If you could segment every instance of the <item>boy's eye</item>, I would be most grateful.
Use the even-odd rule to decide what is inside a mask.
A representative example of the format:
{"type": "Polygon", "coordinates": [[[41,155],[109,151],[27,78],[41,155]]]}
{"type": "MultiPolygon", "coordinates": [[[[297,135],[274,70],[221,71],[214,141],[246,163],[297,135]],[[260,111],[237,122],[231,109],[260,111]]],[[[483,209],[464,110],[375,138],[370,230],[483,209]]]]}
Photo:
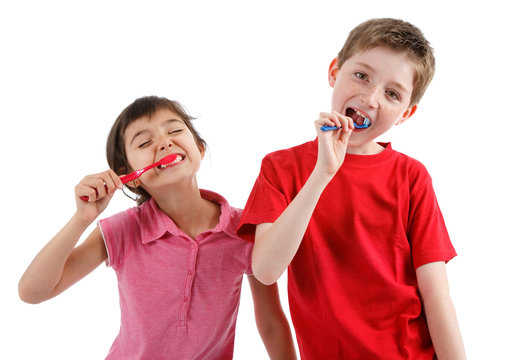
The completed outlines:
{"type": "Polygon", "coordinates": [[[174,134],[179,133],[184,129],[176,129],[168,131],[168,134],[174,134]]]}
{"type": "Polygon", "coordinates": [[[387,90],[386,93],[388,96],[394,99],[399,99],[399,94],[396,92],[392,90],[387,90]]]}
{"type": "Polygon", "coordinates": [[[364,73],[360,72],[356,72],[355,75],[358,79],[363,80],[365,80],[369,77],[364,73]]]}

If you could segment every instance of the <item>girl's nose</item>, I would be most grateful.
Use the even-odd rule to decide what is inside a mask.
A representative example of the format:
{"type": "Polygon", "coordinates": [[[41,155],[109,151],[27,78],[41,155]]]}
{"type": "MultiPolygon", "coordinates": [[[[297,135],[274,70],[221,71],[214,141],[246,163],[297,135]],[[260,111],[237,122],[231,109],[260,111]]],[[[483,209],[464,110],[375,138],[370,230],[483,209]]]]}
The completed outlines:
{"type": "Polygon", "coordinates": [[[160,150],[162,151],[172,147],[173,145],[172,141],[169,139],[167,139],[163,138],[159,147],[159,151],[160,150]]]}

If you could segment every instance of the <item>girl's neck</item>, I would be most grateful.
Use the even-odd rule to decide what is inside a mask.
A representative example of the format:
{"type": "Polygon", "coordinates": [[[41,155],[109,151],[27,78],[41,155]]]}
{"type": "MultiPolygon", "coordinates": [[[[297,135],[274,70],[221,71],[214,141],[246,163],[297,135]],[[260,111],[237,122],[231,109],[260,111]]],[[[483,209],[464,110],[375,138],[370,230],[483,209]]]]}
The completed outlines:
{"type": "Polygon", "coordinates": [[[220,205],[207,200],[201,197],[200,191],[196,183],[189,186],[185,186],[180,189],[175,188],[172,190],[159,192],[158,196],[153,196],[159,208],[171,218],[180,230],[189,236],[194,239],[203,232],[215,228],[218,223],[221,212],[220,205]]]}

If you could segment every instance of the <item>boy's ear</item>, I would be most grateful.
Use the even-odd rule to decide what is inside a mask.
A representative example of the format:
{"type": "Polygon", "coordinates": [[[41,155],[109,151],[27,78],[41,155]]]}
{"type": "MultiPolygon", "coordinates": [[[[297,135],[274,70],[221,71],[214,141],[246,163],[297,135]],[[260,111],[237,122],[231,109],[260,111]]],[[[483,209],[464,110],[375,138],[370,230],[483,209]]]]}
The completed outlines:
{"type": "Polygon", "coordinates": [[[334,88],[337,76],[337,75],[339,71],[338,64],[338,60],[336,56],[331,62],[329,68],[328,77],[329,85],[334,88]]]}
{"type": "Polygon", "coordinates": [[[417,109],[417,105],[413,105],[413,106],[407,109],[397,121],[394,125],[398,125],[404,122],[409,118],[415,113],[417,109]]]}

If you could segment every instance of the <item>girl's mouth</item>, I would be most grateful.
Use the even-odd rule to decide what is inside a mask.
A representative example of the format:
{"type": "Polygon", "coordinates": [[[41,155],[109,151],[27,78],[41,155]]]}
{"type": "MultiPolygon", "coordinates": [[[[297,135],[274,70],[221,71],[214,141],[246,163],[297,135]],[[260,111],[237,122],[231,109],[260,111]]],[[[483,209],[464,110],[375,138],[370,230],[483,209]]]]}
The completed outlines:
{"type": "Polygon", "coordinates": [[[173,166],[183,160],[183,156],[184,155],[176,154],[177,156],[174,161],[171,162],[166,164],[160,165],[157,168],[162,170],[167,168],[173,166]]]}
{"type": "Polygon", "coordinates": [[[370,120],[367,116],[361,113],[357,110],[350,107],[346,109],[346,116],[351,117],[354,123],[356,129],[363,129],[367,128],[371,125],[371,121],[370,120]]]}

